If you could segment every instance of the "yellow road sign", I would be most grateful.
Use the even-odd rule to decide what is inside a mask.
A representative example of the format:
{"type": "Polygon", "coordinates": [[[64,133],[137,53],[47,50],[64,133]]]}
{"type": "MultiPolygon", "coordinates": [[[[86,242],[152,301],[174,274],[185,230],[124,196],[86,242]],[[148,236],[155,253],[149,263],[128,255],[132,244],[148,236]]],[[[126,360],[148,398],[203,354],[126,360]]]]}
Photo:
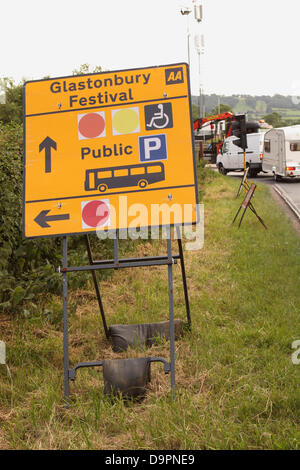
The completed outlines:
{"type": "Polygon", "coordinates": [[[24,158],[24,233],[26,237],[34,237],[94,232],[98,230],[142,227],[180,223],[195,223],[197,218],[197,193],[188,68],[185,63],[170,65],[25,82],[24,130],[25,141],[24,158]],[[166,221],[167,212],[170,216],[170,221],[166,221]]]}

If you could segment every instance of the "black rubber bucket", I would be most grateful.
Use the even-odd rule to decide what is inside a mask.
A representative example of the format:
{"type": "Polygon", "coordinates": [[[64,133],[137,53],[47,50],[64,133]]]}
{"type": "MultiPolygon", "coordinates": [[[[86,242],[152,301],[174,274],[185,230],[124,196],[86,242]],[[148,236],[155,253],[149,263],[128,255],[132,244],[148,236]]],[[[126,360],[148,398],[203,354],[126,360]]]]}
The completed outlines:
{"type": "MultiPolygon", "coordinates": [[[[116,352],[126,351],[130,347],[149,347],[153,345],[157,337],[161,337],[169,340],[170,335],[169,332],[169,321],[145,324],[125,325],[113,325],[109,327],[109,334],[111,338],[113,351],[116,352]]],[[[182,334],[184,327],[184,323],[180,320],[174,320],[175,340],[182,334]]]]}
{"type": "Polygon", "coordinates": [[[121,395],[126,398],[141,398],[145,396],[147,384],[149,383],[151,378],[150,373],[150,366],[151,362],[162,362],[164,365],[164,371],[167,375],[171,369],[171,365],[165,359],[158,357],[150,357],[146,358],[142,358],[107,360],[92,362],[77,363],[69,372],[69,379],[75,381],[76,377],[76,373],[78,369],[89,367],[103,367],[104,386],[104,393],[112,396],[121,395]]]}
{"type": "Polygon", "coordinates": [[[147,385],[151,381],[150,366],[151,362],[163,362],[165,367],[165,373],[170,372],[170,366],[164,359],[158,358],[134,358],[132,359],[127,359],[107,360],[103,361],[104,393],[108,395],[114,395],[112,396],[121,395],[127,398],[141,398],[146,395],[147,385]]]}

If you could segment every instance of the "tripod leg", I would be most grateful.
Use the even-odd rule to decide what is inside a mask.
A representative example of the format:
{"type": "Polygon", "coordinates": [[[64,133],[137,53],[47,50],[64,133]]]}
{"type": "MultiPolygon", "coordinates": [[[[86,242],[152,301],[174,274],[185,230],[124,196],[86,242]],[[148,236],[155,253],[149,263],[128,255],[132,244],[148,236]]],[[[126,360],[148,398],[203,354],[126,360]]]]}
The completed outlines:
{"type": "Polygon", "coordinates": [[[246,208],[243,213],[239,223],[239,227],[238,225],[239,229],[241,225],[246,212],[247,208],[246,208]]]}
{"type": "Polygon", "coordinates": [[[191,319],[189,301],[187,284],[186,280],[186,276],[184,258],[182,245],[182,241],[180,237],[180,232],[179,227],[176,228],[177,232],[178,244],[180,258],[180,262],[182,275],[183,286],[184,290],[185,302],[186,307],[187,321],[190,328],[191,326],[191,319]]]}
{"type": "MultiPolygon", "coordinates": [[[[91,270],[92,274],[93,280],[97,298],[101,316],[104,329],[106,338],[108,339],[109,338],[109,334],[105,316],[105,314],[102,302],[99,286],[97,279],[96,272],[91,270]]],[[[85,237],[88,256],[90,265],[94,264],[93,263],[93,259],[88,235],[85,236],[85,237]]]]}
{"type": "Polygon", "coordinates": [[[233,225],[239,214],[241,210],[242,206],[241,205],[232,223],[232,225],[233,225]]]}
{"type": "Polygon", "coordinates": [[[258,215],[253,205],[252,206],[251,202],[249,206],[252,211],[256,216],[260,222],[264,227],[267,231],[267,228],[260,216],[258,215]]]}

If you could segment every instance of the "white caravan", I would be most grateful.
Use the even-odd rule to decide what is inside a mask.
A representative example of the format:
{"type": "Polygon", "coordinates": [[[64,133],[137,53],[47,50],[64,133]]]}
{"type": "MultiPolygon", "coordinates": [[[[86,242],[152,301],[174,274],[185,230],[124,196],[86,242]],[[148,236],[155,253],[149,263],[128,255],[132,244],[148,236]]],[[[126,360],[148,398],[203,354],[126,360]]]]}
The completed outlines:
{"type": "Polygon", "coordinates": [[[264,172],[272,172],[276,181],[284,177],[300,177],[300,125],[296,126],[291,126],[283,128],[272,129],[265,134],[263,163],[262,167],[264,172]]]}
{"type": "MultiPolygon", "coordinates": [[[[225,174],[232,171],[240,171],[244,170],[244,153],[243,149],[234,145],[234,141],[238,138],[236,136],[232,136],[225,139],[222,150],[217,157],[217,166],[220,173],[225,174]]],[[[249,167],[249,176],[254,177],[262,170],[262,166],[264,142],[265,131],[260,133],[247,134],[247,143],[248,147],[246,150],[246,159],[247,167],[249,167]]]]}

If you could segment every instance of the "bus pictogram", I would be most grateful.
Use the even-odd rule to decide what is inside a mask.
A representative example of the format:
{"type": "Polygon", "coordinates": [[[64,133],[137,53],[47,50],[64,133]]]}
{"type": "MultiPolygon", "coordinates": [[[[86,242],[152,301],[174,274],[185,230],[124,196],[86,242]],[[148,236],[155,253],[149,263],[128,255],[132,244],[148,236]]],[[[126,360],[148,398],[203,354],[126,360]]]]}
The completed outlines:
{"type": "Polygon", "coordinates": [[[149,163],[143,164],[122,166],[107,168],[92,169],[86,170],[86,175],[84,187],[86,191],[99,190],[100,192],[104,192],[112,188],[125,188],[135,186],[137,186],[142,189],[146,188],[149,185],[165,180],[165,169],[163,163],[156,162],[154,163],[149,163]]]}

